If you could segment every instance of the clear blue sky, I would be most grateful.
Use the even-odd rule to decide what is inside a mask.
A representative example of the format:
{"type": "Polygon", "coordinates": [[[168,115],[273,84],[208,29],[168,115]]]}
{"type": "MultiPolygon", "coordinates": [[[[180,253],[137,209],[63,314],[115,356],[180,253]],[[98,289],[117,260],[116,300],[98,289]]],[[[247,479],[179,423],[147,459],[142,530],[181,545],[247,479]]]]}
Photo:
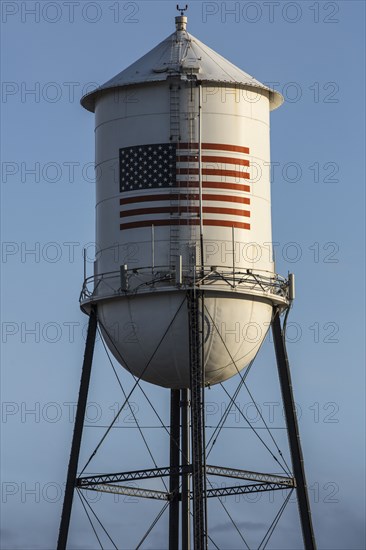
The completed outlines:
{"type": "MultiPolygon", "coordinates": [[[[72,432],[72,409],[77,397],[85,334],[86,319],[77,306],[83,276],[82,249],[86,245],[91,259],[94,239],[93,116],[81,108],[78,100],[90,85],[101,84],[140,57],[174,30],[175,2],[83,2],[1,2],[2,156],[2,285],[1,308],[2,348],[1,382],[2,400],[2,486],[1,543],[3,550],[28,549],[46,550],[55,547],[72,432]]],[[[297,297],[290,319],[288,348],[292,367],[295,397],[300,413],[300,426],[318,547],[322,550],[364,550],[365,398],[364,351],[364,187],[365,114],[364,87],[365,5],[363,1],[329,2],[190,2],[188,31],[260,81],[272,84],[285,95],[286,104],[272,114],[271,145],[274,166],[272,214],[278,273],[296,272],[297,297]]],[[[117,503],[105,494],[95,505],[122,548],[133,548],[161,506],[144,502],[117,503]]],[[[93,471],[111,471],[152,465],[126,413],[93,465],[93,471]]],[[[266,342],[248,380],[265,418],[273,427],[284,427],[271,343],[266,342]]],[[[122,397],[98,343],[87,424],[107,425],[122,397]]],[[[282,499],[276,495],[275,502],[241,503],[228,499],[226,505],[253,546],[260,541],[265,518],[274,517],[282,499]]],[[[225,447],[237,452],[236,466],[255,470],[268,465],[259,461],[259,449],[233,414],[214,459],[221,463],[225,447]]],[[[301,548],[296,508],[292,503],[268,547],[276,550],[301,548]]],[[[221,548],[239,548],[242,544],[221,507],[212,505],[210,512],[212,535],[221,548]]],[[[89,550],[98,546],[76,498],[69,547],[89,550]]],[[[164,466],[167,440],[158,428],[145,432],[159,463],[164,466]]],[[[226,397],[213,388],[207,398],[210,404],[208,424],[217,423],[226,397]]],[[[165,548],[167,519],[164,515],[144,548],[165,548]]],[[[168,419],[168,392],[144,385],[163,417],[168,419]]],[[[86,428],[81,460],[85,462],[101,434],[101,428],[86,428]]],[[[139,392],[134,400],[140,422],[159,425],[139,392]]],[[[237,401],[250,417],[250,398],[243,392],[237,401]]],[[[286,449],[284,430],[275,430],[281,445],[286,449]]],[[[121,373],[127,388],[132,386],[127,374],[121,373]]],[[[234,391],[235,382],[228,382],[228,390],[234,391]]]]}

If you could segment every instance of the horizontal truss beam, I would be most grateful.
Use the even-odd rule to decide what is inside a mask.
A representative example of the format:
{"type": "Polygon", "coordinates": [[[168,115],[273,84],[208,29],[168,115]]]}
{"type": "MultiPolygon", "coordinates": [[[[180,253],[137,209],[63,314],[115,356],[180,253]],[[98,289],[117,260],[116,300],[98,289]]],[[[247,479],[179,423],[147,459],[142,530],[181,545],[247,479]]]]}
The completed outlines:
{"type": "MultiPolygon", "coordinates": [[[[154,490],[138,488],[112,484],[104,484],[99,484],[87,485],[80,487],[82,489],[121,495],[125,495],[140,498],[145,498],[169,501],[172,499],[172,493],[154,490]]],[[[268,491],[292,489],[292,487],[283,485],[278,483],[257,483],[259,484],[242,485],[238,486],[214,488],[207,490],[207,498],[221,497],[251,493],[255,493],[268,491]]],[[[194,498],[192,492],[190,494],[190,499],[194,498]]],[[[179,500],[181,499],[181,495],[179,493],[179,500]]]]}
{"type": "MultiPolygon", "coordinates": [[[[142,479],[148,479],[168,476],[171,474],[183,475],[192,473],[192,466],[181,466],[176,468],[170,468],[168,467],[133,471],[121,473],[82,477],[78,478],[76,485],[80,488],[88,488],[94,485],[104,485],[116,483],[120,483],[142,479]]],[[[206,470],[207,474],[251,481],[256,481],[260,483],[273,484],[277,484],[292,488],[296,486],[294,478],[264,473],[207,465],[206,470]]]]}
{"type": "Polygon", "coordinates": [[[141,470],[119,473],[94,476],[81,477],[77,479],[77,486],[81,487],[99,484],[120,483],[118,482],[133,481],[139,479],[146,479],[169,476],[172,473],[179,474],[186,473],[190,473],[191,468],[183,468],[181,467],[177,468],[163,467],[165,468],[160,468],[141,470]]]}
{"type": "Polygon", "coordinates": [[[269,491],[280,490],[288,490],[292,488],[292,487],[276,483],[258,483],[260,484],[242,485],[240,486],[224,487],[209,489],[207,491],[207,498],[218,497],[223,497],[233,495],[237,495],[249,493],[253,493],[269,491]]]}
{"type": "Polygon", "coordinates": [[[171,500],[172,496],[171,493],[167,492],[154,490],[138,488],[112,484],[97,484],[82,486],[79,488],[86,490],[90,490],[98,492],[102,492],[114,494],[125,495],[133,497],[142,498],[147,498],[161,500],[171,500]]]}
{"type": "Polygon", "coordinates": [[[280,476],[272,474],[261,473],[229,468],[213,466],[207,466],[206,468],[207,474],[238,479],[241,479],[266,483],[273,483],[283,485],[290,487],[295,487],[295,481],[293,477],[280,476]]]}

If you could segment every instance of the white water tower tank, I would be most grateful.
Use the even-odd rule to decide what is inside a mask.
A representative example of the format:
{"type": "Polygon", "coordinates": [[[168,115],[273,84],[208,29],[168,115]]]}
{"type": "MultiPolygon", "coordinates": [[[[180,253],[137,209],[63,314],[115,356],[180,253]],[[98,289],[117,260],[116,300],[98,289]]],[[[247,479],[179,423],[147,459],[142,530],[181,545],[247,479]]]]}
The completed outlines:
{"type": "Polygon", "coordinates": [[[176,18],[176,30],[147,54],[100,87],[82,98],[81,104],[95,115],[96,155],[96,236],[97,252],[94,275],[85,281],[80,304],[87,312],[92,304],[97,304],[99,319],[110,350],[124,367],[144,380],[169,388],[189,388],[189,337],[187,291],[195,287],[204,294],[204,364],[206,385],[224,381],[246,367],[255,356],[270,325],[273,305],[288,304],[288,289],[286,281],[275,274],[272,252],[270,182],[270,136],[269,113],[283,102],[282,96],[259,82],[232,64],[187,32],[185,15],[176,18]]]}

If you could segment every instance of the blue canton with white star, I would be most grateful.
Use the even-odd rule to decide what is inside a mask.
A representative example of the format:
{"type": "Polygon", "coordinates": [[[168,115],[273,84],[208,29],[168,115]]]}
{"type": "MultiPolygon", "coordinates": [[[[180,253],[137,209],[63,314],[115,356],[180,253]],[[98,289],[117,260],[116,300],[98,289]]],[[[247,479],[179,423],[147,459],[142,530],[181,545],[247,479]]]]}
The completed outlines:
{"type": "Polygon", "coordinates": [[[176,180],[176,145],[171,143],[165,144],[157,144],[138,146],[126,147],[119,150],[120,155],[120,192],[135,191],[153,188],[167,188],[175,186],[176,180]]]}

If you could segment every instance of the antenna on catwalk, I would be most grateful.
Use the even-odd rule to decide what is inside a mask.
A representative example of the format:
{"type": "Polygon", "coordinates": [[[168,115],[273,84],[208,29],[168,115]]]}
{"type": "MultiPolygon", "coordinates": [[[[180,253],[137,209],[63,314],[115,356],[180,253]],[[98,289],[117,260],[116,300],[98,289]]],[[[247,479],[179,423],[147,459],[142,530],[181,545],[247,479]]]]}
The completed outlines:
{"type": "Polygon", "coordinates": [[[277,490],[296,490],[304,544],[307,550],[316,549],[283,328],[279,317],[288,312],[294,296],[294,277],[283,278],[276,273],[274,263],[268,255],[268,245],[271,241],[269,114],[283,103],[282,95],[267,87],[225,59],[187,32],[186,9],[177,6],[180,16],[175,17],[176,30],[147,54],[100,87],[82,98],[81,105],[95,115],[97,183],[96,222],[97,251],[93,276],[85,279],[80,300],[82,310],[90,316],[76,417],[57,550],[66,549],[74,491],[101,491],[163,500],[169,511],[169,550],[188,549],[204,550],[212,539],[209,532],[207,498],[277,490]],[[85,471],[115,421],[116,417],[82,471],[78,474],[78,464],[96,333],[98,326],[109,349],[119,363],[135,377],[135,388],[142,380],[171,390],[170,466],[111,474],[85,475],[85,471]],[[270,325],[272,330],[289,440],[293,471],[283,475],[237,469],[230,465],[214,466],[207,463],[204,410],[205,388],[222,383],[236,375],[242,385],[246,371],[255,358],[270,325]],[[260,329],[260,337],[223,338],[221,328],[225,324],[260,329]],[[157,478],[169,477],[169,488],[165,491],[126,486],[126,482],[157,478]],[[135,329],[133,341],[124,339],[119,332],[108,329],[128,322],[135,329]],[[211,476],[221,476],[230,481],[227,486],[212,487],[211,476]],[[251,168],[256,168],[256,177],[251,179],[251,168]]]}

